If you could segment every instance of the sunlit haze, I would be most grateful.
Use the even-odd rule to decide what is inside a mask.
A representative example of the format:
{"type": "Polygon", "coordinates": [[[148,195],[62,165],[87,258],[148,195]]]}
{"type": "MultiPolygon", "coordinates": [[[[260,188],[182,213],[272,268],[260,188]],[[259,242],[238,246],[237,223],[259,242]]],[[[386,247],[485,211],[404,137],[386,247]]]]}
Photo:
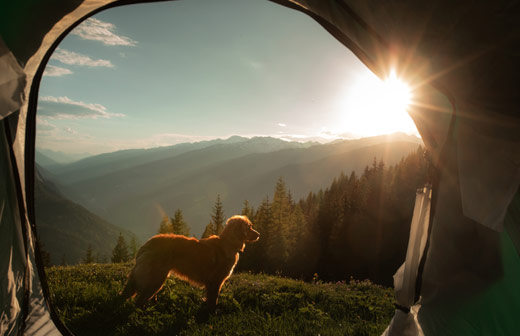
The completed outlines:
{"type": "Polygon", "coordinates": [[[270,136],[287,140],[323,142],[399,132],[418,135],[417,130],[405,110],[412,97],[408,86],[393,73],[383,81],[374,75],[345,47],[308,16],[268,1],[240,0],[211,1],[207,0],[193,0],[133,5],[106,10],[85,21],[67,36],[50,59],[41,83],[37,122],[37,146],[39,150],[57,151],[78,157],[131,148],[147,148],[233,136],[270,136]]]}

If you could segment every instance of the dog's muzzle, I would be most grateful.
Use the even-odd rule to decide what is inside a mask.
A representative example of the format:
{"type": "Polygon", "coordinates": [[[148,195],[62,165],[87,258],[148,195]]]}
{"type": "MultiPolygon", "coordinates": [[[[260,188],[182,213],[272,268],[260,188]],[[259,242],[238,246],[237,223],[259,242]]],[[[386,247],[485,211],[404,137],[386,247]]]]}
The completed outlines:
{"type": "Polygon", "coordinates": [[[256,230],[252,230],[252,228],[248,233],[247,238],[246,236],[247,242],[254,242],[258,240],[259,240],[260,235],[256,230]]]}

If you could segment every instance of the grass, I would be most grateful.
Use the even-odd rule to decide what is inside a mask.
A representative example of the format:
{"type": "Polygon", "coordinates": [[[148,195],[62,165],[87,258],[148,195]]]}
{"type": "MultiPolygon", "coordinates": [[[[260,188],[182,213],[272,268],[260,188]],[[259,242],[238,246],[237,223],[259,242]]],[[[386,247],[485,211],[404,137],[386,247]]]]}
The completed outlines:
{"type": "Polygon", "coordinates": [[[198,318],[203,303],[203,291],[171,277],[154,300],[142,309],[135,308],[132,301],[121,302],[118,295],[124,284],[131,264],[92,264],[86,265],[47,268],[47,272],[52,301],[61,319],[75,335],[291,335],[381,335],[394,313],[393,289],[381,287],[366,281],[356,281],[332,283],[324,283],[316,279],[311,283],[270,275],[242,273],[234,274],[224,286],[219,298],[217,313],[206,319],[198,318]]]}

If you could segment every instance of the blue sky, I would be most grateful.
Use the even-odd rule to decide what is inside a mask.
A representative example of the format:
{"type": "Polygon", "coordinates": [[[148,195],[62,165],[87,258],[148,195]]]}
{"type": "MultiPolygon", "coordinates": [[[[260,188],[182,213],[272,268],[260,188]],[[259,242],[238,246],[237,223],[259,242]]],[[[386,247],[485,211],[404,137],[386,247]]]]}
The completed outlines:
{"type": "Polygon", "coordinates": [[[349,108],[348,97],[360,80],[376,80],[366,67],[345,47],[338,42],[318,24],[306,15],[266,1],[258,0],[185,0],[125,6],[104,11],[87,20],[66,37],[50,60],[41,84],[39,97],[37,147],[76,155],[80,153],[96,154],[129,148],[148,148],[234,135],[251,136],[274,136],[286,139],[329,141],[338,138],[360,137],[382,133],[383,129],[368,131],[366,125],[356,125],[355,108],[349,108]]]}

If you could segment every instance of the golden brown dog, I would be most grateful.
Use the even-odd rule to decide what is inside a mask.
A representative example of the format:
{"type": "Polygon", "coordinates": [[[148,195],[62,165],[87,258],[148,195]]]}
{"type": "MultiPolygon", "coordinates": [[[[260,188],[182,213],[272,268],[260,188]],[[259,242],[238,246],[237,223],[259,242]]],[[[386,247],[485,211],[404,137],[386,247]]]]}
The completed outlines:
{"type": "Polygon", "coordinates": [[[229,218],[220,236],[212,236],[201,240],[173,234],[159,234],[148,240],[137,252],[135,265],[131,271],[125,287],[121,294],[124,299],[137,295],[136,306],[142,306],[159,291],[170,273],[174,273],[178,277],[189,282],[193,285],[205,288],[206,292],[206,301],[210,311],[214,311],[217,303],[217,298],[222,285],[230,276],[239,258],[239,252],[244,250],[245,242],[253,242],[259,239],[259,233],[252,228],[252,224],[246,216],[237,216],[229,218]]]}

